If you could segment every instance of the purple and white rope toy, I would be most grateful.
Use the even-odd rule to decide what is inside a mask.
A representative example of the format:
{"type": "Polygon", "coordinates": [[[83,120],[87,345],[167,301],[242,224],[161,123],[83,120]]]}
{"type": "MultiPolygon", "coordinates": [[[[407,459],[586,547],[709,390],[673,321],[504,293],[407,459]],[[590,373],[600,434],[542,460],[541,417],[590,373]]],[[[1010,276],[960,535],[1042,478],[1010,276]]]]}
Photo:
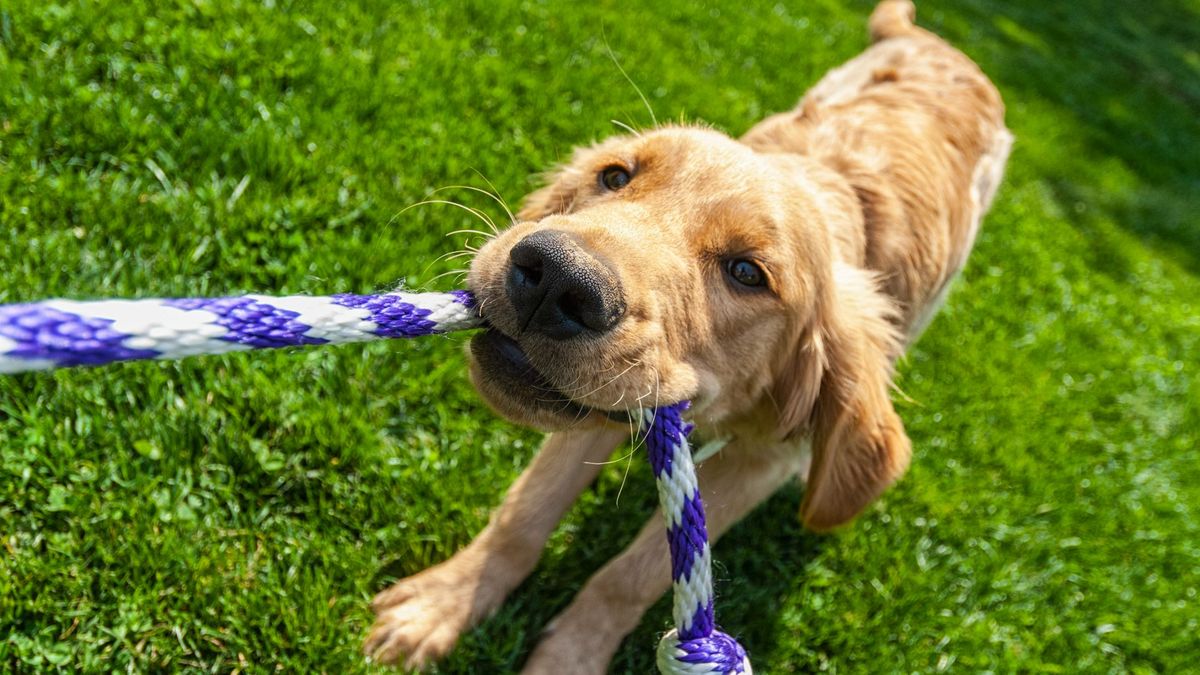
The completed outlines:
{"type": "Polygon", "coordinates": [[[176,359],[188,356],[281,347],[359,342],[383,338],[415,337],[476,327],[480,322],[471,294],[463,290],[446,293],[413,293],[399,292],[371,295],[341,294],[327,297],[250,295],[230,297],[85,301],[57,300],[0,306],[0,374],[142,359],[176,359]]]}
{"type": "MultiPolygon", "coordinates": [[[[469,291],[443,293],[394,292],[374,295],[280,296],[245,295],[232,297],[83,301],[57,300],[0,306],[0,374],[143,359],[176,359],[188,356],[281,347],[360,342],[384,338],[417,337],[478,327],[482,322],[469,291]]],[[[710,673],[752,673],[747,654],[733,638],[715,628],[710,551],[702,502],[687,438],[692,427],[681,418],[687,402],[642,411],[642,427],[666,522],[673,580],[675,629],[663,636],[657,651],[657,668],[666,675],[710,673]]]]}
{"type": "Polygon", "coordinates": [[[687,438],[693,426],[683,421],[682,414],[690,404],[685,402],[643,410],[643,431],[646,441],[648,456],[657,484],[661,509],[665,517],[673,580],[673,617],[676,628],[664,635],[658,646],[656,662],[660,672],[666,675],[688,675],[706,673],[752,674],[748,655],[735,639],[715,627],[711,559],[703,503],[687,438]]]}

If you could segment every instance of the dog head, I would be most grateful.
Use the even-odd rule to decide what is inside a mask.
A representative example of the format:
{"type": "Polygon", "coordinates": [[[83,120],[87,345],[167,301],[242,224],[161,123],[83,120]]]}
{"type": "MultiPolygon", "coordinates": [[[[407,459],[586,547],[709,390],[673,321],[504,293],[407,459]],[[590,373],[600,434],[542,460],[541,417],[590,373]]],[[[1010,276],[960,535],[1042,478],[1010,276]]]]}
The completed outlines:
{"type": "Polygon", "coordinates": [[[478,390],[498,412],[521,423],[551,429],[690,398],[700,423],[729,424],[768,412],[773,433],[783,436],[808,434],[814,437],[814,458],[805,518],[814,527],[828,527],[849,519],[904,470],[908,442],[887,397],[891,364],[898,348],[889,305],[864,271],[836,262],[834,223],[853,207],[837,190],[829,193],[796,155],[760,153],[718,132],[699,128],[669,127],[638,135],[617,137],[579,151],[527,200],[516,224],[485,244],[473,261],[468,281],[489,328],[471,341],[471,373],[478,390]]]}

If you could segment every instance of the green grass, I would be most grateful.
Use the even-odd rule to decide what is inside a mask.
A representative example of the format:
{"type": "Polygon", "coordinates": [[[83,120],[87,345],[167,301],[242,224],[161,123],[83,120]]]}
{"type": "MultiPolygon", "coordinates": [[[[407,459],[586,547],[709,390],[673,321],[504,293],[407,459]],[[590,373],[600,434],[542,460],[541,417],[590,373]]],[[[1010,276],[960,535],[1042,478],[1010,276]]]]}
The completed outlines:
{"type": "MultiPolygon", "coordinates": [[[[1003,90],[1017,143],[1000,196],[950,303],[901,367],[899,384],[912,400],[898,403],[915,446],[912,472],[850,529],[816,537],[797,525],[800,488],[785,489],[718,545],[719,619],[749,647],[759,672],[1196,672],[1200,576],[1200,224],[1200,2],[929,0],[920,18],[975,58],[1003,90]]],[[[611,119],[647,125],[648,116],[605,52],[605,38],[663,118],[703,119],[736,135],[768,112],[789,108],[810,83],[864,47],[868,1],[702,6],[686,1],[565,6],[541,2],[355,3],[125,0],[98,4],[11,0],[0,6],[0,302],[73,297],[360,291],[427,283],[451,266],[433,260],[465,243],[444,233],[473,224],[460,211],[432,205],[401,212],[443,185],[492,183],[513,202],[574,145],[615,132],[611,119]]],[[[352,672],[366,669],[357,651],[370,621],[367,599],[388,581],[444,559],[468,541],[537,446],[537,435],[494,419],[469,389],[458,337],[23,375],[0,380],[0,670],[86,672],[133,670],[352,672]]],[[[648,471],[639,457],[618,504],[622,467],[608,469],[557,531],[539,568],[495,618],[467,636],[440,672],[507,672],[519,667],[545,623],[634,532],[655,503],[648,471]]],[[[669,608],[660,602],[616,656],[615,672],[647,672],[669,608]]],[[[500,217],[499,208],[471,192],[446,193],[500,217]]]]}

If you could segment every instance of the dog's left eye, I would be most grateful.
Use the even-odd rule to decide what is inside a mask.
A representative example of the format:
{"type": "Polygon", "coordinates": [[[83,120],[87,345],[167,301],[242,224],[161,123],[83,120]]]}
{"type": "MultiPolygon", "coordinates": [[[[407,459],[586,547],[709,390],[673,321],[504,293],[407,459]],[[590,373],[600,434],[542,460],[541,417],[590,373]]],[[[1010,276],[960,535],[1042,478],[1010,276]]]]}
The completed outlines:
{"type": "Polygon", "coordinates": [[[760,287],[766,285],[766,275],[762,268],[755,262],[750,259],[739,259],[728,260],[727,267],[727,272],[737,283],[749,287],[760,287]]]}
{"type": "Polygon", "coordinates": [[[628,185],[631,180],[631,174],[623,166],[614,165],[604,168],[599,175],[599,181],[604,188],[610,191],[617,191],[628,185]]]}

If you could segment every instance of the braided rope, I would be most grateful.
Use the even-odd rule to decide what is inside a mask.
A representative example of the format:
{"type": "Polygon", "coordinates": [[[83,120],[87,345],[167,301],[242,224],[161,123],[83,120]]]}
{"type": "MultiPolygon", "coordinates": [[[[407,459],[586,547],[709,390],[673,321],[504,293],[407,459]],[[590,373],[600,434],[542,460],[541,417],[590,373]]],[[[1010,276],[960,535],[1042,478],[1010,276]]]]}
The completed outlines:
{"type": "MultiPolygon", "coordinates": [[[[28,304],[0,305],[0,374],[143,359],[175,359],[196,355],[292,346],[350,343],[386,338],[423,336],[477,327],[481,321],[470,292],[456,291],[448,293],[392,293],[369,295],[342,294],[324,297],[247,295],[234,297],[87,301],[53,300],[28,304]]],[[[672,566],[675,629],[663,636],[656,653],[659,670],[666,675],[689,675],[701,673],[752,673],[746,652],[733,638],[715,628],[710,551],[702,502],[687,438],[692,427],[681,418],[689,403],[681,403],[642,411],[643,429],[666,523],[672,566]]]]}
{"type": "Polygon", "coordinates": [[[649,459],[655,477],[666,526],[671,559],[674,598],[673,615],[676,628],[663,636],[657,650],[657,666],[663,675],[688,675],[704,673],[733,673],[750,675],[752,671],[746,652],[735,639],[715,627],[710,547],[706,529],[704,509],[687,437],[693,427],[683,421],[682,414],[689,404],[683,403],[643,410],[643,426],[649,459]]]}
{"type": "Polygon", "coordinates": [[[174,359],[203,354],[218,354],[252,349],[359,342],[384,338],[414,337],[475,327],[480,323],[471,295],[463,290],[449,293],[391,293],[371,295],[340,294],[326,297],[245,295],[236,297],[86,301],[56,300],[26,304],[0,305],[0,374],[139,359],[174,359]]]}

